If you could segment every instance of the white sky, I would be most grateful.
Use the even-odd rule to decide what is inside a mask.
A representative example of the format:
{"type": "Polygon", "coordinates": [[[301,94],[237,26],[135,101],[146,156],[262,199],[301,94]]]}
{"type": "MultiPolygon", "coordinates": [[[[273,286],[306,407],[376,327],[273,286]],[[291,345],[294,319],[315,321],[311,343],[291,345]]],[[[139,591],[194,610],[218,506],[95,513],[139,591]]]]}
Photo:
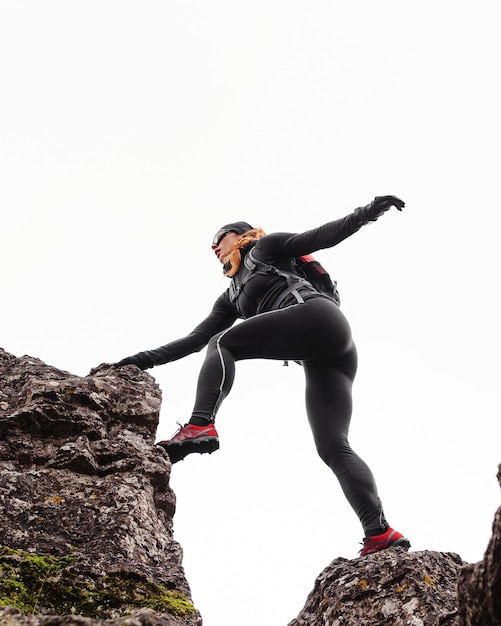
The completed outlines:
{"type": "MultiPolygon", "coordinates": [[[[0,346],[19,357],[26,353],[82,376],[92,367],[183,336],[203,318],[227,283],[210,249],[212,234],[224,222],[243,219],[268,230],[302,231],[340,217],[377,195],[393,193],[407,201],[405,212],[392,211],[334,249],[317,254],[337,280],[359,352],[351,444],[374,470],[389,522],[410,538],[413,550],[452,551],[471,562],[482,559],[500,497],[496,476],[500,442],[498,247],[500,111],[499,70],[501,47],[495,1],[384,1],[210,0],[43,2],[0,1],[0,140],[2,216],[0,346]]],[[[316,455],[304,413],[302,368],[257,360],[239,364],[234,389],[218,415],[221,450],[215,455],[190,457],[174,467],[171,482],[178,499],[174,536],[184,547],[186,573],[206,626],[286,625],[301,609],[318,573],[335,557],[356,558],[362,533],[334,478],[316,455]]],[[[189,417],[203,352],[151,371],[164,391],[159,438],[167,438],[189,417]]]]}

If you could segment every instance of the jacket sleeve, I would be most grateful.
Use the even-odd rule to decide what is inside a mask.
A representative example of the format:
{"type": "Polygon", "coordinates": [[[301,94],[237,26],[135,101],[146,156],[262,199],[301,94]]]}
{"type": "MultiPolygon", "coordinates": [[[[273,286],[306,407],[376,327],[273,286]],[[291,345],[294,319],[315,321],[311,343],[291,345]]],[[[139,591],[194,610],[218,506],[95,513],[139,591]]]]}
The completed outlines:
{"type": "Polygon", "coordinates": [[[367,206],[358,208],[345,217],[332,221],[314,229],[300,233],[273,233],[262,239],[262,247],[258,245],[269,258],[277,257],[296,257],[306,255],[322,249],[333,247],[356,232],[365,224],[374,221],[392,206],[397,206],[400,211],[404,203],[399,199],[393,196],[383,196],[377,198],[367,206]]]}
{"type": "Polygon", "coordinates": [[[237,315],[229,300],[228,290],[216,300],[216,301],[210,314],[186,336],[168,343],[155,349],[144,351],[123,359],[113,365],[118,367],[133,364],[144,370],[173,361],[180,359],[188,355],[199,351],[206,346],[212,336],[230,327],[237,320],[237,315]]]}

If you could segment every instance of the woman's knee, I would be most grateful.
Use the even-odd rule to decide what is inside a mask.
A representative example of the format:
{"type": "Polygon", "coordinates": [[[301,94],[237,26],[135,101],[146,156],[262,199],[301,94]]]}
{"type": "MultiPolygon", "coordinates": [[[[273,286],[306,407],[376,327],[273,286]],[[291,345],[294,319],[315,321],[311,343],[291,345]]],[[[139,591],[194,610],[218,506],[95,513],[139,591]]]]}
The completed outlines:
{"type": "Polygon", "coordinates": [[[207,349],[209,350],[213,350],[218,348],[222,345],[224,345],[224,337],[226,333],[227,333],[229,329],[227,329],[214,335],[209,341],[207,345],[207,349]]]}
{"type": "Polygon", "coordinates": [[[353,454],[353,452],[346,438],[342,437],[343,438],[334,438],[330,439],[326,438],[322,438],[316,441],[316,448],[318,454],[325,464],[329,466],[336,475],[343,473],[346,467],[345,460],[353,454]]]}

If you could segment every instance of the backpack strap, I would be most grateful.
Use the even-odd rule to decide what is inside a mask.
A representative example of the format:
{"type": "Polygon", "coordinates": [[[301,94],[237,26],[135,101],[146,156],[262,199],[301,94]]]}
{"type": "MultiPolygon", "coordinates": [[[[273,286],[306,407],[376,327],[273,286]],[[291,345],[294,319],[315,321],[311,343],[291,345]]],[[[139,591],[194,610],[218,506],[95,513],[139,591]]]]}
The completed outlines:
{"type": "MultiPolygon", "coordinates": [[[[305,301],[298,290],[305,286],[313,288],[311,284],[306,278],[294,273],[281,270],[256,258],[254,254],[254,249],[251,249],[244,257],[243,262],[244,266],[248,271],[241,278],[237,275],[233,276],[229,289],[230,298],[239,313],[241,312],[238,302],[240,294],[245,285],[253,278],[259,275],[274,275],[282,277],[285,281],[286,285],[270,303],[265,295],[262,302],[271,309],[279,308],[279,306],[288,295],[293,294],[299,304],[305,301]]],[[[262,313],[261,307],[258,307],[256,313],[262,313]]]]}
{"type": "MultiPolygon", "coordinates": [[[[251,249],[244,259],[244,266],[252,272],[246,281],[241,286],[250,280],[251,277],[259,274],[264,275],[274,274],[285,279],[287,286],[284,290],[280,292],[272,302],[267,304],[271,309],[278,308],[285,298],[291,294],[295,296],[297,303],[303,303],[304,300],[298,290],[304,286],[311,286],[311,283],[306,279],[294,273],[283,271],[272,265],[264,263],[256,258],[254,253],[254,249],[251,249]]],[[[262,300],[266,303],[266,297],[262,300]]],[[[261,312],[258,307],[257,313],[261,312]]]]}

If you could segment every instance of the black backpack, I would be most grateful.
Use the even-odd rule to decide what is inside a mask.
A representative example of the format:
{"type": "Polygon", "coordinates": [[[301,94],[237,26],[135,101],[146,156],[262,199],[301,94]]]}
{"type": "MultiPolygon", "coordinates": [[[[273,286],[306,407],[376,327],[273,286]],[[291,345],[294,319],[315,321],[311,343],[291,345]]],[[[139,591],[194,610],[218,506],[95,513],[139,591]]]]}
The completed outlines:
{"type": "Polygon", "coordinates": [[[316,290],[329,296],[340,306],[340,296],[337,287],[337,281],[332,281],[332,280],[329,274],[321,264],[311,255],[305,255],[295,259],[296,267],[316,290]]]}

